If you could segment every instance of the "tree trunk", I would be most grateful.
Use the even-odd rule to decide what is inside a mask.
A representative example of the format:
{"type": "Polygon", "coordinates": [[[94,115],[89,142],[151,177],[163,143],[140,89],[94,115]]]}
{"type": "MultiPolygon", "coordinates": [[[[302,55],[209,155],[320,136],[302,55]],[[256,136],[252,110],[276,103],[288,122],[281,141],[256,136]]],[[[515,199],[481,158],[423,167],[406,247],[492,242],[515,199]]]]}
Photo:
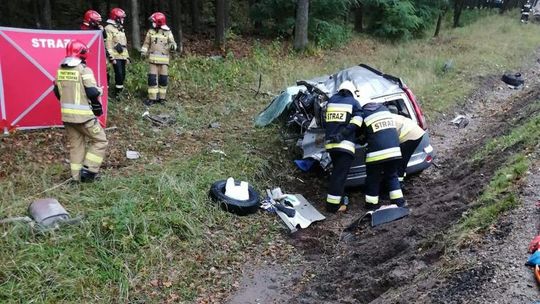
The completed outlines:
{"type": "Polygon", "coordinates": [[[52,25],[51,16],[51,4],[50,0],[39,0],[39,5],[41,9],[40,11],[41,13],[41,23],[43,27],[44,28],[51,29],[52,25]]]}
{"type": "Polygon", "coordinates": [[[40,18],[39,19],[40,14],[40,10],[39,5],[37,1],[32,1],[33,3],[33,8],[34,12],[33,16],[35,25],[38,29],[42,28],[42,26],[40,18]]]}
{"type": "Polygon", "coordinates": [[[201,29],[201,25],[200,6],[200,0],[191,0],[191,19],[192,31],[195,33],[199,33],[201,29]]]}
{"type": "Polygon", "coordinates": [[[230,27],[231,25],[230,18],[231,0],[225,0],[225,11],[224,22],[225,30],[227,31],[230,27]]]}
{"type": "Polygon", "coordinates": [[[132,23],[131,21],[132,31],[132,48],[137,49],[135,50],[140,50],[141,46],[141,36],[140,32],[139,15],[139,5],[138,0],[131,0],[131,17],[132,23]]]}
{"type": "Polygon", "coordinates": [[[250,13],[254,10],[254,6],[257,4],[257,0],[249,0],[248,4],[249,6],[249,10],[248,15],[252,24],[254,31],[252,32],[256,33],[260,33],[260,29],[262,29],[262,23],[259,21],[254,21],[252,18],[252,14],[250,13]]]}
{"type": "Polygon", "coordinates": [[[438,17],[435,31],[434,36],[434,37],[438,37],[439,35],[442,23],[443,15],[444,17],[444,12],[440,12],[438,17]]]}
{"type": "Polygon", "coordinates": [[[216,2],[216,16],[215,39],[215,47],[222,49],[224,47],[225,41],[225,0],[215,0],[216,2]]]}
{"type": "Polygon", "coordinates": [[[461,14],[465,3],[465,0],[455,0],[454,7],[454,8],[453,27],[455,28],[459,27],[461,14]]]}
{"type": "Polygon", "coordinates": [[[308,32],[309,10],[309,0],[297,0],[296,20],[295,24],[295,28],[294,47],[297,50],[301,50],[305,49],[308,43],[308,32]]]}
{"type": "Polygon", "coordinates": [[[181,54],[183,50],[183,44],[182,19],[182,4],[180,0],[170,0],[170,8],[172,12],[171,14],[173,19],[173,34],[175,34],[175,39],[177,43],[178,49],[178,53],[181,54]]]}
{"type": "Polygon", "coordinates": [[[358,4],[355,8],[355,30],[358,32],[363,32],[363,5],[362,3],[358,3],[358,4]]]}

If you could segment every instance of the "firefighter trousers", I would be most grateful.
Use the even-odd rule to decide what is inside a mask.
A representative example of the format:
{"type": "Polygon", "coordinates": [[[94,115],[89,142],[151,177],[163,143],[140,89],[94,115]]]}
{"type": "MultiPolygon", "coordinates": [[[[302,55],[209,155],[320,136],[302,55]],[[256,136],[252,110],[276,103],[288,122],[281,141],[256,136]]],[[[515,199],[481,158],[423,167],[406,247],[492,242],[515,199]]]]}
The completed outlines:
{"type": "Polygon", "coordinates": [[[374,164],[366,163],[366,169],[365,198],[366,204],[373,204],[375,205],[379,203],[380,183],[383,182],[388,190],[390,199],[393,204],[401,205],[405,203],[398,178],[398,167],[400,163],[400,159],[398,159],[374,164]]]}
{"type": "Polygon", "coordinates": [[[115,88],[118,90],[122,90],[124,87],[124,83],[126,75],[126,66],[127,60],[123,59],[116,59],[114,64],[112,64],[115,76],[115,88]]]}
{"type": "Polygon", "coordinates": [[[403,181],[406,174],[406,171],[408,163],[412,155],[422,140],[422,137],[418,138],[420,139],[406,141],[400,144],[400,146],[402,157],[398,169],[398,177],[400,182],[403,181]]]}
{"type": "Polygon", "coordinates": [[[148,86],[148,99],[154,101],[159,100],[165,100],[166,98],[168,82],[168,64],[155,64],[149,63],[148,86]]]}
{"type": "Polygon", "coordinates": [[[331,212],[335,212],[339,209],[345,190],[345,184],[347,176],[354,159],[354,156],[349,153],[338,151],[330,151],[330,155],[332,160],[333,167],[331,175],[329,181],[327,198],[326,203],[326,207],[327,211],[331,212]]]}
{"type": "Polygon", "coordinates": [[[80,172],[83,167],[89,171],[95,173],[97,173],[103,161],[108,143],[104,130],[95,118],[84,123],[64,123],[68,142],[70,147],[70,165],[72,178],[78,182],[80,179],[80,172]],[[88,140],[88,149],[86,146],[88,140]]]}

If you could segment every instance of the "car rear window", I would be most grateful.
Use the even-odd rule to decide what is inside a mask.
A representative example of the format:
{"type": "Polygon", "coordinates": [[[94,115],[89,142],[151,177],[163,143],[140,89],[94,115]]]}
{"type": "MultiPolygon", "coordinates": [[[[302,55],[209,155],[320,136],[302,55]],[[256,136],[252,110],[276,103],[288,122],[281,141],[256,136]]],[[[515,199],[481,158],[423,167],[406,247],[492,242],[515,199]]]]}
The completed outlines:
{"type": "Polygon", "coordinates": [[[413,114],[411,117],[410,111],[407,104],[405,103],[404,99],[400,98],[399,99],[389,100],[391,101],[386,101],[384,104],[393,112],[395,112],[397,108],[397,113],[395,113],[412,119],[412,120],[416,121],[416,118],[413,114]]]}

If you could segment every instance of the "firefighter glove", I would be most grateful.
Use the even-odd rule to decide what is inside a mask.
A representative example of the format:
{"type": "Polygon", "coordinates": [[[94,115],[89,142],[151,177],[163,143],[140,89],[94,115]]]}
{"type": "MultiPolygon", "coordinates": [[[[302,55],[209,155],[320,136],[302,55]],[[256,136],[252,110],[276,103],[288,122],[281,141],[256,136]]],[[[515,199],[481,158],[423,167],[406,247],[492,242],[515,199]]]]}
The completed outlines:
{"type": "Polygon", "coordinates": [[[176,51],[177,49],[177,44],[175,43],[171,43],[170,48],[171,51],[176,51]]]}
{"type": "Polygon", "coordinates": [[[121,44],[117,43],[114,47],[115,50],[120,54],[124,52],[124,48],[121,44]]]}
{"type": "Polygon", "coordinates": [[[103,115],[103,111],[101,103],[97,102],[92,102],[91,104],[92,112],[93,112],[95,116],[99,117],[99,116],[103,115]]]}
{"type": "Polygon", "coordinates": [[[329,136],[328,138],[328,142],[333,143],[341,143],[339,142],[343,141],[344,137],[341,133],[334,134],[329,136]]]}

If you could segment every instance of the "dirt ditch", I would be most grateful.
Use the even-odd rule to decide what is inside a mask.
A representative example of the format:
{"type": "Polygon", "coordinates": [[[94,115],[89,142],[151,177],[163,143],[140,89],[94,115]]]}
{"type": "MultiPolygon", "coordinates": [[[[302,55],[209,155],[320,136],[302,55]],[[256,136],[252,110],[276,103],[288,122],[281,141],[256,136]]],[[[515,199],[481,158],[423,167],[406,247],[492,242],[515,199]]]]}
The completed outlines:
{"type": "MultiPolygon", "coordinates": [[[[291,277],[289,282],[280,275],[281,287],[297,291],[283,295],[281,288],[274,292],[274,298],[266,294],[264,303],[333,303],[410,303],[415,302],[434,303],[453,295],[456,304],[489,281],[496,271],[486,258],[483,264],[457,271],[452,279],[443,284],[437,275],[443,272],[437,269],[447,249],[442,237],[472,204],[496,171],[509,155],[508,151],[491,155],[479,164],[469,161],[476,150],[482,147],[487,139],[504,134],[523,118],[527,117],[526,104],[540,100],[540,82],[535,71],[540,65],[536,62],[521,72],[528,81],[524,89],[512,90],[499,80],[499,76],[486,77],[477,91],[465,100],[458,114],[466,114],[471,120],[466,128],[460,129],[449,123],[455,114],[443,116],[429,127],[433,145],[438,155],[436,165],[407,181],[405,194],[411,209],[411,215],[405,219],[375,228],[363,228],[347,241],[340,241],[342,229],[356,216],[360,214],[363,200],[361,191],[350,192],[351,207],[347,213],[338,215],[329,215],[327,220],[293,235],[289,239],[302,255],[302,262],[295,262],[304,271],[291,277]],[[399,291],[409,291],[406,297],[399,291]],[[440,284],[446,285],[446,290],[440,284]]],[[[325,181],[316,174],[300,176],[306,182],[296,184],[295,188],[287,191],[302,193],[313,203],[320,210],[324,210],[325,181]]],[[[243,303],[259,303],[244,293],[252,287],[249,282],[241,287],[237,294],[244,294],[243,303]]],[[[264,284],[258,286],[257,291],[266,290],[264,284]]],[[[259,270],[251,270],[251,277],[259,270]]],[[[232,299],[231,303],[241,303],[232,299]]]]}

